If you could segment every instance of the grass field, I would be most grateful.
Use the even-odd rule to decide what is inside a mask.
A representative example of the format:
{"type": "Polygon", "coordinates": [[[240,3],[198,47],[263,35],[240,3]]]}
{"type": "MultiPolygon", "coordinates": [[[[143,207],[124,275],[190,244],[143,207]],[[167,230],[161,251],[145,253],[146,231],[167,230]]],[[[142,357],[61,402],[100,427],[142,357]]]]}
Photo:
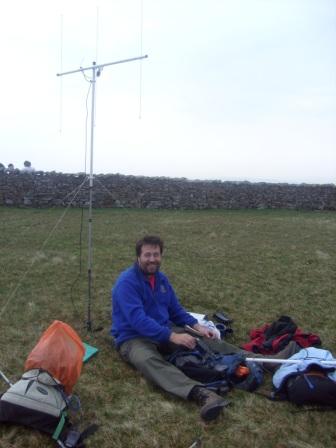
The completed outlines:
{"type": "MultiPolygon", "coordinates": [[[[0,208],[1,224],[0,335],[1,344],[0,369],[14,382],[22,375],[25,359],[45,329],[56,319],[69,323],[86,342],[99,348],[99,354],[83,367],[82,373],[74,391],[82,399],[83,425],[95,422],[100,425],[98,432],[87,440],[87,447],[114,448],[147,448],[160,447],[189,448],[197,437],[201,439],[203,448],[228,447],[323,448],[336,446],[335,412],[301,411],[286,402],[274,403],[260,396],[236,390],[229,393],[232,404],[217,422],[205,425],[199,420],[199,410],[194,404],[169,396],[146,382],[139,374],[122,362],[112,348],[109,335],[110,319],[110,288],[119,273],[134,261],[134,242],[145,233],[159,233],[167,243],[162,269],[169,277],[184,306],[191,311],[213,314],[216,310],[224,310],[234,318],[232,342],[238,345],[247,341],[249,329],[274,320],[282,314],[290,315],[302,329],[319,334],[325,347],[336,353],[335,329],[336,325],[335,301],[336,271],[336,212],[304,212],[279,210],[211,211],[95,210],[93,226],[93,267],[94,285],[92,307],[93,328],[102,330],[88,333],[86,329],[87,307],[87,216],[82,220],[81,209],[51,209],[45,210],[0,208]]],[[[0,426],[0,448],[34,448],[55,446],[50,438],[33,430],[12,426],[0,426]]],[[[269,377],[262,389],[269,392],[271,386],[269,377]]],[[[6,385],[0,378],[0,392],[6,391],[6,385]]]]}

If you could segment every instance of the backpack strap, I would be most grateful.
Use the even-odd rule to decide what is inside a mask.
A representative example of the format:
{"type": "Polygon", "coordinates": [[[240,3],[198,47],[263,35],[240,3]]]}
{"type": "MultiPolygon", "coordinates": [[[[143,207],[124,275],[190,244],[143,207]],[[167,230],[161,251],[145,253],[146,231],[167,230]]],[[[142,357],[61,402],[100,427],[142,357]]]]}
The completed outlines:
{"type": "Polygon", "coordinates": [[[56,441],[58,440],[61,433],[64,428],[66,421],[67,416],[67,412],[65,411],[64,410],[61,414],[61,417],[57,426],[53,434],[52,435],[52,439],[56,440],[56,441]]]}
{"type": "Polygon", "coordinates": [[[256,389],[253,393],[268,399],[268,400],[273,401],[283,401],[287,400],[287,396],[285,394],[278,392],[273,391],[269,392],[256,391],[256,389]]]}
{"type": "Polygon", "coordinates": [[[80,439],[79,443],[78,448],[84,448],[84,445],[83,441],[88,437],[92,435],[99,429],[99,425],[95,424],[91,424],[85,429],[81,432],[80,439]]]}
{"type": "Polygon", "coordinates": [[[75,426],[70,425],[68,429],[64,432],[62,436],[55,441],[61,448],[86,448],[84,443],[85,439],[95,433],[99,429],[99,425],[95,424],[91,424],[81,432],[77,430],[75,426]]]}

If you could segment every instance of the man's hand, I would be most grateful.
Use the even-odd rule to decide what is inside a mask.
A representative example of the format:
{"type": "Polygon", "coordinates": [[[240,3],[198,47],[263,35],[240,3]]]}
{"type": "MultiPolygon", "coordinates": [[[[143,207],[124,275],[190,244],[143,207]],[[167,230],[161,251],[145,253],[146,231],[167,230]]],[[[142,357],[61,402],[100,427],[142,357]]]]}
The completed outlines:
{"type": "Polygon", "coordinates": [[[198,331],[203,337],[213,339],[217,339],[218,337],[214,331],[213,331],[209,328],[198,323],[196,323],[192,328],[198,331]]]}
{"type": "Polygon", "coordinates": [[[196,345],[197,339],[194,337],[186,333],[176,333],[172,332],[170,336],[170,342],[171,342],[177,345],[181,345],[186,347],[190,349],[194,349],[196,345]]]}

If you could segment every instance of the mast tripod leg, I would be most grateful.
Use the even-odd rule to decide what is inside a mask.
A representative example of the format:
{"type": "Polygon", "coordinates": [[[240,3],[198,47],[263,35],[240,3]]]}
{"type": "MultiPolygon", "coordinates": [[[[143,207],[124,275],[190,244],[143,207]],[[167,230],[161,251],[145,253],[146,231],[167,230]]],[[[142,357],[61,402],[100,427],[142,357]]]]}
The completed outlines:
{"type": "Polygon", "coordinates": [[[10,386],[12,386],[13,385],[3,372],[0,370],[0,375],[6,383],[10,386]]]}

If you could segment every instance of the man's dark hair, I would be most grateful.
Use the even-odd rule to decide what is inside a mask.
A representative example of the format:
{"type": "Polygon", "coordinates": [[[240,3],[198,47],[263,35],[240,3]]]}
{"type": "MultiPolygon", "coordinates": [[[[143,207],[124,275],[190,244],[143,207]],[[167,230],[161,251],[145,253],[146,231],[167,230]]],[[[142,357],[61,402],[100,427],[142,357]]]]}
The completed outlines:
{"type": "Polygon", "coordinates": [[[160,248],[160,252],[162,255],[164,245],[162,240],[160,237],[152,235],[148,235],[146,236],[145,236],[136,243],[136,256],[139,257],[141,253],[142,247],[144,245],[148,245],[159,246],[160,248]]]}

